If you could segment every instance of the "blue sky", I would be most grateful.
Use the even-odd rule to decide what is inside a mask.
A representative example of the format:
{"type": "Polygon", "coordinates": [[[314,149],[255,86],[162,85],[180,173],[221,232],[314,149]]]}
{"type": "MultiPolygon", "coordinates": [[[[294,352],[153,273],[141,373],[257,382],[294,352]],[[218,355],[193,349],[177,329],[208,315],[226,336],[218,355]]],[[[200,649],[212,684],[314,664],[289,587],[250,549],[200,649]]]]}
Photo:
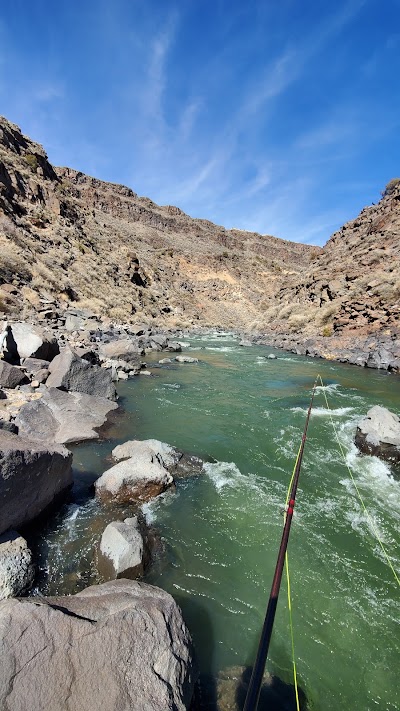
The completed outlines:
{"type": "Polygon", "coordinates": [[[0,11],[0,113],[22,127],[22,131],[44,145],[53,164],[67,165],[105,180],[124,184],[161,204],[176,204],[193,217],[203,217],[220,224],[309,243],[324,244],[332,232],[370,203],[377,202],[387,181],[400,175],[400,0],[247,0],[80,0],[15,0],[2,4],[0,11]]]}

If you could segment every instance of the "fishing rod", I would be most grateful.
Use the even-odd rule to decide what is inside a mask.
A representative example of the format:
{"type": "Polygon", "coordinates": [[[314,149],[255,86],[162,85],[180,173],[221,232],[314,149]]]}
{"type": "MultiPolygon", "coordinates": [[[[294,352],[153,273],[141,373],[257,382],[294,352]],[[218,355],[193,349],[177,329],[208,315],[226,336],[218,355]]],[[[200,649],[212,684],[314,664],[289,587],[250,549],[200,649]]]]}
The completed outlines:
{"type": "Polygon", "coordinates": [[[242,711],[256,711],[258,704],[263,676],[271,638],[279,594],[284,563],[290,531],[295,503],[298,483],[309,421],[314,398],[317,380],[314,383],[301,443],[296,462],[287,510],[286,511],[284,527],[268,604],[258,648],[257,655],[253,668],[244,706],[242,711]]]}

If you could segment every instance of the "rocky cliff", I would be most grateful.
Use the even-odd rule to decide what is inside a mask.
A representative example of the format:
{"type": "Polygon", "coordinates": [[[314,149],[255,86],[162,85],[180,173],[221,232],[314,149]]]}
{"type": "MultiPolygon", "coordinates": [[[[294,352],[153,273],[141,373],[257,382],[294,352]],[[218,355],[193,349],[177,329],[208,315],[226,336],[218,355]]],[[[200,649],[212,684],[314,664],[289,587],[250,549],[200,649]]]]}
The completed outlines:
{"type": "Polygon", "coordinates": [[[162,327],[219,326],[295,337],[312,336],[390,334],[395,332],[399,317],[400,277],[399,271],[400,185],[396,182],[378,204],[364,209],[359,216],[331,237],[324,248],[294,243],[270,236],[223,228],[205,220],[193,219],[176,207],[158,205],[123,186],[104,182],[71,169],[52,167],[42,147],[23,135],[18,127],[0,118],[0,310],[23,317],[34,312],[39,320],[57,318],[57,311],[71,305],[119,321],[150,322],[162,327]]]}

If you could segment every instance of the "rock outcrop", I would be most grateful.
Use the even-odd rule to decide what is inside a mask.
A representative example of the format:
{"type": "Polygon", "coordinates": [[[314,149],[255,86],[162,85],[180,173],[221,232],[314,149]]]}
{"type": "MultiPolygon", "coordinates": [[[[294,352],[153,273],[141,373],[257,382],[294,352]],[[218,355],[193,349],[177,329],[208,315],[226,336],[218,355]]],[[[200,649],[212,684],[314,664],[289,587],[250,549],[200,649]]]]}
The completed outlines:
{"type": "Polygon", "coordinates": [[[395,414],[383,407],[377,405],[371,408],[366,415],[359,423],[356,431],[355,442],[359,449],[364,453],[377,456],[390,462],[400,463],[400,418],[395,414]]]}
{"type": "Polygon", "coordinates": [[[0,603],[0,653],[2,662],[0,669],[0,708],[10,711],[42,711],[46,709],[53,711],[114,711],[119,708],[134,711],[186,711],[190,706],[196,674],[191,640],[179,609],[171,596],[158,588],[132,581],[118,580],[89,588],[74,596],[55,598],[28,598],[24,600],[5,600],[0,603]]]}
{"type": "Polygon", "coordinates": [[[25,438],[0,429],[0,534],[10,528],[18,528],[30,522],[40,514],[49,506],[67,489],[72,485],[72,454],[62,446],[44,446],[36,441],[25,438]]]}
{"type": "Polygon", "coordinates": [[[98,429],[103,426],[110,412],[118,407],[116,403],[105,398],[93,397],[87,394],[74,392],[68,393],[55,388],[46,389],[41,398],[28,403],[21,408],[17,416],[16,421],[20,434],[44,443],[49,442],[63,444],[99,438],[98,429]]]}

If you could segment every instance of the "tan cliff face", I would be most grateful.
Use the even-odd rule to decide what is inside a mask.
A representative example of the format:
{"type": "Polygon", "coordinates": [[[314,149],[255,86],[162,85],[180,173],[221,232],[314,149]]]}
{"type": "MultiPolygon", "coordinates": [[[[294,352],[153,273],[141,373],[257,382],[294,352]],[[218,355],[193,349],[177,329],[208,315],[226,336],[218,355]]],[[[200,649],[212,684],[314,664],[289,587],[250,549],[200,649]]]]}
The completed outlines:
{"type": "Polygon", "coordinates": [[[206,220],[192,219],[177,207],[159,206],[124,186],[107,183],[70,169],[52,167],[42,147],[21,135],[20,128],[0,118],[0,310],[20,316],[39,308],[49,297],[65,307],[70,304],[119,321],[148,321],[164,327],[219,326],[249,330],[319,334],[328,329],[374,329],[390,326],[398,307],[399,252],[398,245],[400,201],[396,191],[374,207],[365,209],[357,220],[347,225],[331,238],[324,249],[237,230],[227,230],[206,220]]]}

